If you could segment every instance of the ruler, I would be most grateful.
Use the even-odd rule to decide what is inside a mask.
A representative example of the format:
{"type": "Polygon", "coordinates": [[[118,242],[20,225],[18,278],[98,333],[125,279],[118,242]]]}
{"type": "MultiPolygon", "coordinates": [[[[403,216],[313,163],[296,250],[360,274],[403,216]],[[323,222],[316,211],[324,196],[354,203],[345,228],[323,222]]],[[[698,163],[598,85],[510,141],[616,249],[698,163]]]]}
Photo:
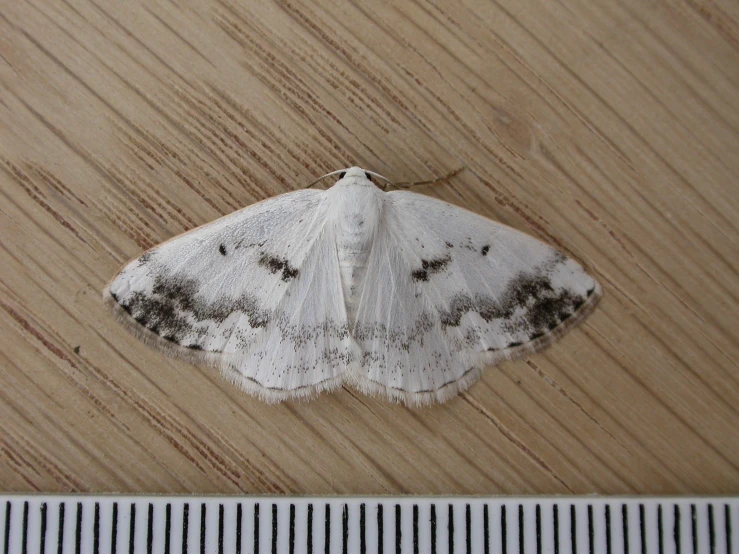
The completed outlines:
{"type": "Polygon", "coordinates": [[[739,497],[713,498],[685,497],[365,497],[244,497],[45,495],[0,495],[0,523],[2,527],[2,552],[26,554],[168,553],[311,554],[359,553],[364,554],[470,554],[474,553],[537,554],[617,554],[726,554],[739,552],[739,497]]]}

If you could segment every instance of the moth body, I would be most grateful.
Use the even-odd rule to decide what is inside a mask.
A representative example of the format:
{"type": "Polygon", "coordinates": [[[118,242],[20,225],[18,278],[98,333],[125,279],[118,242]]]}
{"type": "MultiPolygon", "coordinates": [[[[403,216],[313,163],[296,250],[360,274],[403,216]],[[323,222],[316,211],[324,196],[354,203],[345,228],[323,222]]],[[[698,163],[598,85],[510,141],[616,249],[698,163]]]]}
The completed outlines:
{"type": "Polygon", "coordinates": [[[341,273],[341,281],[350,329],[354,326],[361,285],[365,279],[367,264],[377,231],[382,219],[385,193],[375,186],[367,177],[364,171],[357,168],[350,168],[339,182],[326,192],[327,199],[335,228],[336,249],[341,273]]]}

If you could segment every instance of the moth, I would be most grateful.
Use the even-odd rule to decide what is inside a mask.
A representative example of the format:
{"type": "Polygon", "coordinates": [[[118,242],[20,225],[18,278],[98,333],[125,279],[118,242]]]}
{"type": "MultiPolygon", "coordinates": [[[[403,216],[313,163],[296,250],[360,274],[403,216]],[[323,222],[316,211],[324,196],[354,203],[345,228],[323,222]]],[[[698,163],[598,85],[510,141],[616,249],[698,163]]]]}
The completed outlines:
{"type": "Polygon", "coordinates": [[[354,166],[340,172],[340,179],[327,190],[304,189],[267,199],[164,242],[125,265],[103,291],[104,302],[129,331],[161,352],[194,363],[219,368],[226,379],[268,403],[310,397],[348,385],[360,391],[416,406],[445,401],[477,382],[486,366],[541,350],[589,315],[601,295],[601,287],[578,263],[530,236],[459,207],[407,190],[384,191],[371,178],[378,175],[354,166]]]}

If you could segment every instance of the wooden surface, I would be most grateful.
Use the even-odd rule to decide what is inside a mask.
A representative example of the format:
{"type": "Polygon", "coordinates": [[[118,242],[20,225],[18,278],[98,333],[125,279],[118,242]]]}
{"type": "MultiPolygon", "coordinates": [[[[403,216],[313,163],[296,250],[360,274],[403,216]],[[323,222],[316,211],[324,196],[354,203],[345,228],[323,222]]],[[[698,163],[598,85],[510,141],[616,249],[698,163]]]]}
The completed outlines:
{"type": "Polygon", "coordinates": [[[577,0],[562,2],[539,0],[380,2],[135,2],[3,0],[0,11],[0,488],[15,491],[138,491],[223,493],[739,493],[739,383],[737,338],[739,171],[739,4],[730,0],[577,0]],[[235,390],[211,371],[165,358],[126,333],[101,306],[100,291],[122,263],[159,242],[260,199],[302,187],[326,172],[356,163],[397,180],[424,179],[465,167],[449,184],[421,190],[533,234],[581,260],[604,286],[604,300],[591,318],[546,352],[492,369],[469,392],[439,407],[414,411],[344,390],[311,402],[268,406],[235,390]]]}

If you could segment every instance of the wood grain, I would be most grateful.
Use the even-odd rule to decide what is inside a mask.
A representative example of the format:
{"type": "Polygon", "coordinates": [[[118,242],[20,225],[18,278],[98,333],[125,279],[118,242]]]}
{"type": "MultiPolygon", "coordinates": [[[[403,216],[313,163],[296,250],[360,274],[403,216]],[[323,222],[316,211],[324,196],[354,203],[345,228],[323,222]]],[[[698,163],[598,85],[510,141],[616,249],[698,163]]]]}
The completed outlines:
{"type": "Polygon", "coordinates": [[[739,343],[737,334],[739,175],[739,4],[726,0],[571,0],[323,2],[134,1],[0,2],[0,488],[10,491],[119,491],[239,493],[739,493],[739,343]],[[594,316],[545,353],[490,369],[469,392],[442,406],[414,411],[345,390],[312,402],[268,406],[233,389],[213,371],[166,359],[124,332],[101,306],[100,291],[122,263],[159,242],[261,199],[303,187],[319,175],[356,163],[398,180],[425,179],[465,167],[449,184],[422,191],[535,235],[581,260],[604,286],[604,298],[594,316]]]}

